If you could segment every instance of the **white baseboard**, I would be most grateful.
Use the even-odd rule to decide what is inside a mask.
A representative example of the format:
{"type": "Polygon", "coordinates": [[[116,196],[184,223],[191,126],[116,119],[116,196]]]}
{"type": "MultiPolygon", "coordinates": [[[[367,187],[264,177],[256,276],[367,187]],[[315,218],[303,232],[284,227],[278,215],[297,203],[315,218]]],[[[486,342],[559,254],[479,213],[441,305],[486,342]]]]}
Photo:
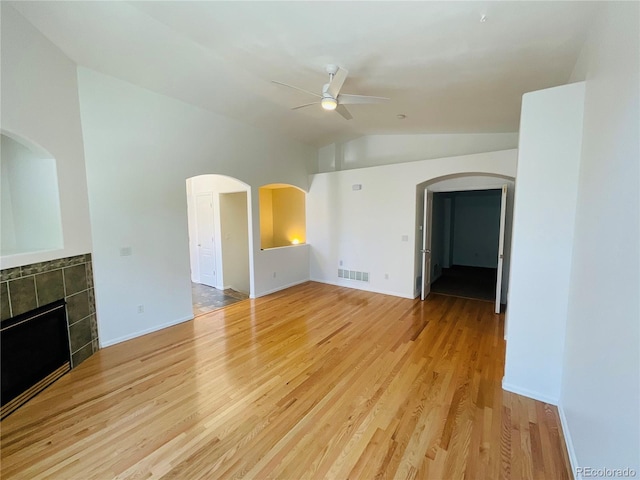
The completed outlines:
{"type": "Polygon", "coordinates": [[[559,399],[552,397],[514,385],[504,381],[504,378],[502,384],[502,389],[514,393],[546,403],[557,406],[559,399]]]}
{"type": "Polygon", "coordinates": [[[574,476],[575,480],[583,480],[583,476],[579,473],[578,468],[579,466],[572,439],[571,434],[566,417],[564,410],[561,404],[558,406],[558,410],[566,446],[571,466],[574,476]]]}
{"type": "Polygon", "coordinates": [[[253,299],[257,298],[271,294],[298,285],[305,283],[311,280],[307,279],[303,279],[305,280],[297,281],[292,283],[277,287],[273,289],[263,292],[261,292],[255,295],[253,294],[249,297],[253,299]]]}
{"type": "Polygon", "coordinates": [[[573,475],[576,480],[583,480],[582,475],[578,473],[578,463],[570,431],[564,410],[558,399],[554,398],[526,389],[508,383],[503,380],[502,385],[503,390],[504,390],[531,398],[540,401],[557,406],[563,434],[573,475]]]}
{"type": "Polygon", "coordinates": [[[191,315],[175,320],[143,330],[129,334],[111,340],[103,341],[105,342],[100,341],[100,348],[104,348],[141,336],[166,328],[194,319],[194,315],[191,315]]]}
{"type": "Polygon", "coordinates": [[[375,293],[393,296],[410,299],[416,298],[412,295],[401,294],[397,292],[368,288],[361,288],[360,283],[367,283],[365,282],[356,282],[355,280],[353,285],[349,284],[330,281],[325,280],[321,279],[311,278],[310,281],[348,288],[375,293]]]}

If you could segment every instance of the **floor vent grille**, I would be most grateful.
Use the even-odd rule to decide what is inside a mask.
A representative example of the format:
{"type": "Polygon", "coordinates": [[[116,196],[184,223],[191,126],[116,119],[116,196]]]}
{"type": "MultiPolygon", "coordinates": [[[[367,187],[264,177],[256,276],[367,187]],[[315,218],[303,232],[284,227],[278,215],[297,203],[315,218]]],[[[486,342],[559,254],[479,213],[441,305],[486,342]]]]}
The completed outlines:
{"type": "Polygon", "coordinates": [[[338,277],[341,278],[358,281],[369,282],[369,273],[365,272],[343,269],[338,269],[338,277]]]}

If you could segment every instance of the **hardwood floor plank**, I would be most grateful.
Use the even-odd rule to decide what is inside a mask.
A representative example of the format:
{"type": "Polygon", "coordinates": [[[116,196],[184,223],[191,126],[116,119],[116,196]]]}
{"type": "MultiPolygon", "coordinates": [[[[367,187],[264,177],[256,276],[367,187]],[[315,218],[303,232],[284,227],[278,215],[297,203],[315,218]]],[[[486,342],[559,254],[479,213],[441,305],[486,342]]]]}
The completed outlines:
{"type": "Polygon", "coordinates": [[[103,349],[1,422],[1,478],[128,479],[138,478],[295,479],[421,479],[572,478],[556,408],[501,390],[504,367],[504,316],[492,314],[492,303],[435,295],[422,302],[309,282],[256,300],[244,300],[185,323],[103,349]]]}

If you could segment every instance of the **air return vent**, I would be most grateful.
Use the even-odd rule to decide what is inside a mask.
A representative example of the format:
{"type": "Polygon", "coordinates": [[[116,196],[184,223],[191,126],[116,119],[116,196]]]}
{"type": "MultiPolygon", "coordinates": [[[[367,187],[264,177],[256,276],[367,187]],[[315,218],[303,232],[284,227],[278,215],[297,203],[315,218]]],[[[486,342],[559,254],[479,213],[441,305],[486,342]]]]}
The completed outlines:
{"type": "Polygon", "coordinates": [[[341,278],[358,281],[369,282],[369,273],[365,272],[343,269],[338,269],[338,277],[341,278]]]}

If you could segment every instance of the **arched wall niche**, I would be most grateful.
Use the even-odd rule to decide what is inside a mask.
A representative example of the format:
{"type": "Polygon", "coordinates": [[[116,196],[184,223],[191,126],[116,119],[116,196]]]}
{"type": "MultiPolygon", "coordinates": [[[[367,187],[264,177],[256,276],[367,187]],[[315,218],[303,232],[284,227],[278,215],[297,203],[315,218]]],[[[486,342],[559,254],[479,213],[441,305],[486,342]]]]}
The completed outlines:
{"type": "Polygon", "coordinates": [[[302,244],[306,243],[306,192],[298,187],[281,183],[264,185],[259,188],[260,218],[260,228],[261,250],[302,244]]]}
{"type": "Polygon", "coordinates": [[[0,256],[5,257],[62,249],[64,245],[56,159],[42,147],[14,133],[3,130],[0,133],[1,150],[0,159],[1,174],[1,225],[0,256]]]}

